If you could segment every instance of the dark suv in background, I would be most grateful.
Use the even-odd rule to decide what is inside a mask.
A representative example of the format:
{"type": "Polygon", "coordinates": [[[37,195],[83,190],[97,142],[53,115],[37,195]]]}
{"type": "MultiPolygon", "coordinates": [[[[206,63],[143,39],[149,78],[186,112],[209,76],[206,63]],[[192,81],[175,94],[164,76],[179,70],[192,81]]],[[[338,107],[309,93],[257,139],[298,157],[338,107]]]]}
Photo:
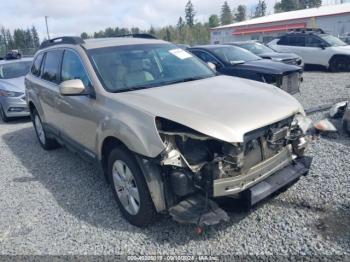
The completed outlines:
{"type": "Polygon", "coordinates": [[[302,80],[302,73],[303,71],[301,67],[292,65],[288,65],[280,62],[275,62],[267,59],[263,59],[247,50],[236,46],[226,45],[206,45],[204,46],[197,46],[187,49],[205,62],[208,63],[214,64],[218,73],[226,75],[240,77],[267,83],[272,84],[291,94],[299,92],[300,84],[302,80]]]}

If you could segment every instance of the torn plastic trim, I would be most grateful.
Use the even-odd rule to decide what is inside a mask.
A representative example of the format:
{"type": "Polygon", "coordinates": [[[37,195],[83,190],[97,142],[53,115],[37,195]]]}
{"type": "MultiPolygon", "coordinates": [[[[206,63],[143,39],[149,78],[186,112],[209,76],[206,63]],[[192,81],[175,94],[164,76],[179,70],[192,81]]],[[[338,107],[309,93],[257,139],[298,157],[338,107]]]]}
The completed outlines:
{"type": "Polygon", "coordinates": [[[226,212],[217,205],[214,201],[210,199],[206,199],[206,197],[199,194],[197,194],[189,197],[169,209],[169,213],[176,222],[187,224],[194,224],[200,226],[208,226],[218,224],[221,222],[225,222],[229,221],[229,217],[226,212]]]}
{"type": "Polygon", "coordinates": [[[145,178],[151,197],[157,212],[163,212],[167,210],[166,197],[165,199],[164,186],[163,179],[162,179],[160,167],[155,163],[153,159],[145,158],[139,155],[135,154],[136,161],[137,161],[145,178]]]}

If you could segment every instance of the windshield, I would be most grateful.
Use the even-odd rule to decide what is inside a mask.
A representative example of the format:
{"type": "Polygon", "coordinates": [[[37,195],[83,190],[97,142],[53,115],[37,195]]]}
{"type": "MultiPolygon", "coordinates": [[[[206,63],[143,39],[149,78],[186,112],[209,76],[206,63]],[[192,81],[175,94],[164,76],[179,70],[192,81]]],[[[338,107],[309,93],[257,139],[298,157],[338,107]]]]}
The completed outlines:
{"type": "Polygon", "coordinates": [[[347,44],[338,38],[334,36],[330,35],[320,35],[321,38],[331,46],[343,46],[347,45],[347,44]]]}
{"type": "Polygon", "coordinates": [[[134,90],[153,87],[206,78],[215,76],[215,73],[204,63],[189,53],[172,44],[143,44],[139,45],[110,47],[94,49],[88,51],[90,57],[102,83],[106,90],[110,92],[118,92],[134,90]]]}
{"type": "Polygon", "coordinates": [[[31,61],[20,61],[22,62],[18,62],[8,63],[0,65],[0,79],[8,79],[20,77],[24,76],[29,72],[31,65],[31,61]]]}
{"type": "Polygon", "coordinates": [[[231,46],[222,46],[215,48],[211,49],[219,58],[228,63],[234,64],[247,62],[248,61],[260,60],[261,58],[257,56],[249,51],[239,47],[231,46]]]}
{"type": "Polygon", "coordinates": [[[265,53],[270,53],[275,51],[272,49],[262,44],[258,43],[243,43],[245,44],[240,44],[240,47],[242,47],[257,55],[259,55],[265,53]]]}

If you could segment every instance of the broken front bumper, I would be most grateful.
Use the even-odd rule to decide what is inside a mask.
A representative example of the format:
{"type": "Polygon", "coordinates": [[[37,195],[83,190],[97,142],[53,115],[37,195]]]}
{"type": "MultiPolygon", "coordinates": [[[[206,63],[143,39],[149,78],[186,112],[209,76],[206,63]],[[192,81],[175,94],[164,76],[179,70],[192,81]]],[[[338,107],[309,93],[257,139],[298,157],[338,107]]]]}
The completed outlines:
{"type": "Polygon", "coordinates": [[[213,197],[217,197],[224,196],[234,195],[241,192],[263,180],[279,170],[291,164],[293,160],[292,158],[292,154],[288,148],[284,148],[281,152],[270,158],[251,168],[245,172],[238,176],[220,179],[214,180],[213,185],[213,197]]]}
{"type": "MultiPolygon", "coordinates": [[[[215,180],[214,179],[213,186],[213,197],[217,197],[235,195],[248,189],[251,188],[259,183],[266,181],[273,176],[278,176],[283,177],[282,181],[289,181],[289,178],[294,179],[306,174],[309,168],[311,161],[307,162],[304,157],[293,160],[292,154],[288,148],[285,149],[269,159],[268,159],[239,176],[215,180]]],[[[282,187],[287,184],[288,183],[283,183],[282,187]]]]}
{"type": "Polygon", "coordinates": [[[312,157],[302,157],[295,161],[290,165],[280,170],[254,186],[242,193],[247,202],[250,206],[254,205],[280,189],[291,184],[299,179],[299,177],[308,173],[312,161],[312,157]]]}

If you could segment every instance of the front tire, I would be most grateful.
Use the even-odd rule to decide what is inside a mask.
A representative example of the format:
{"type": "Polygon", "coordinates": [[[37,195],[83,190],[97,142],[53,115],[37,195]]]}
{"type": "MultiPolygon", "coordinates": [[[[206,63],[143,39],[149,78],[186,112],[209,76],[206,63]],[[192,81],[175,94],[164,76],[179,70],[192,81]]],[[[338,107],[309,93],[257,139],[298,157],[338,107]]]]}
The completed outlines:
{"type": "Polygon", "coordinates": [[[350,136],[350,121],[343,120],[343,129],[345,132],[346,133],[350,136]]]}
{"type": "Polygon", "coordinates": [[[127,221],[133,225],[140,227],[144,227],[154,222],[157,218],[157,214],[144,177],[142,172],[134,156],[126,149],[120,147],[113,149],[109,155],[108,162],[108,175],[113,192],[115,198],[123,216],[124,216],[127,221]]]}
{"type": "Polygon", "coordinates": [[[329,63],[329,70],[332,72],[345,72],[350,70],[350,58],[346,57],[335,57],[331,59],[329,63]]]}
{"type": "Polygon", "coordinates": [[[0,116],[3,122],[8,122],[9,120],[9,119],[6,115],[6,113],[5,113],[3,108],[1,104],[0,105],[0,116]]]}
{"type": "Polygon", "coordinates": [[[40,117],[36,109],[34,109],[32,113],[32,119],[35,131],[37,137],[39,142],[43,149],[47,150],[51,150],[59,147],[60,146],[55,139],[51,138],[47,136],[47,133],[44,128],[40,117]]]}

